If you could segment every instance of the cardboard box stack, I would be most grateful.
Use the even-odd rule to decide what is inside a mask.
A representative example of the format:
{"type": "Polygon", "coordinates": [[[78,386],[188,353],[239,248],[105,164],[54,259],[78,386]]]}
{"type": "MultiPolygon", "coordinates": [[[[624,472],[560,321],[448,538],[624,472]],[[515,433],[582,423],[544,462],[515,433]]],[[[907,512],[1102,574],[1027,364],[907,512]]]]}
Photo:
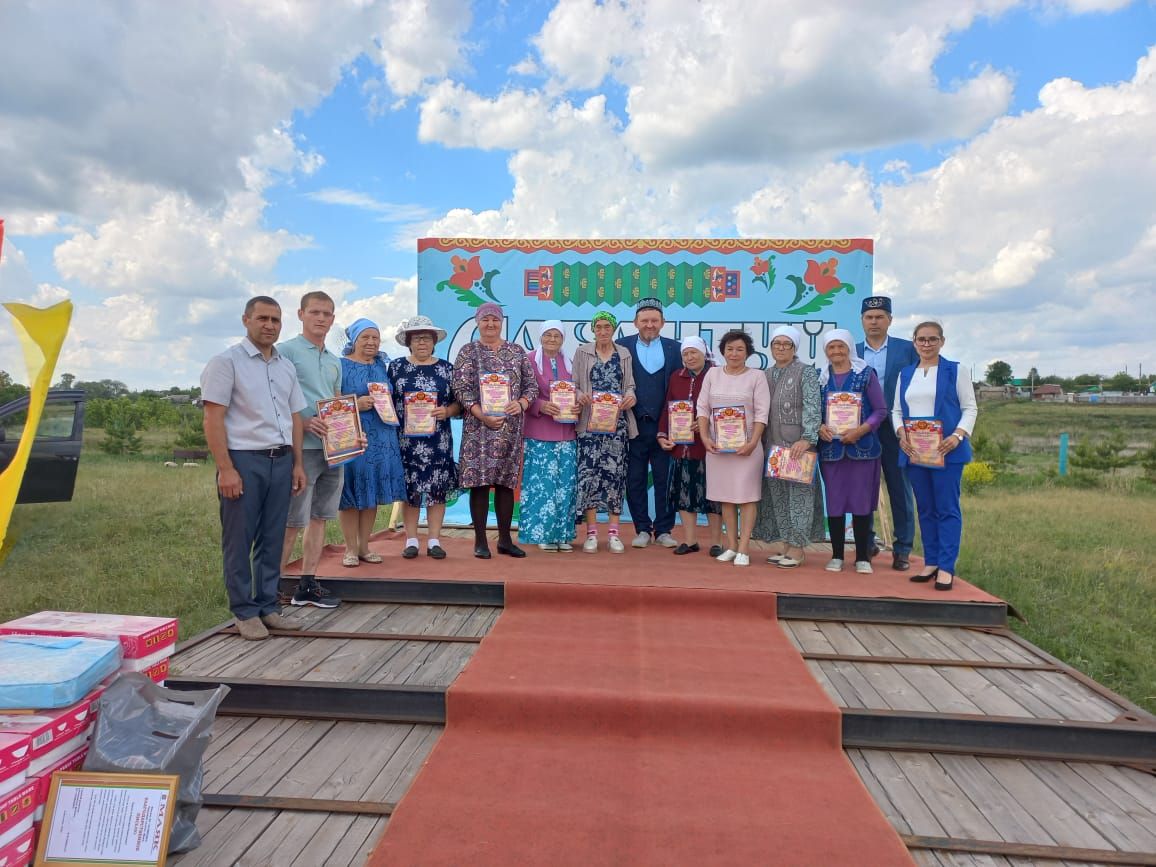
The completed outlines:
{"type": "Polygon", "coordinates": [[[82,700],[65,708],[11,712],[0,711],[0,866],[23,867],[31,862],[54,771],[80,770],[84,763],[101,693],[123,671],[137,671],[161,683],[167,675],[177,636],[177,619],[63,612],[42,612],[0,624],[0,635],[86,636],[120,642],[123,660],[120,670],[93,688],[82,700]]]}

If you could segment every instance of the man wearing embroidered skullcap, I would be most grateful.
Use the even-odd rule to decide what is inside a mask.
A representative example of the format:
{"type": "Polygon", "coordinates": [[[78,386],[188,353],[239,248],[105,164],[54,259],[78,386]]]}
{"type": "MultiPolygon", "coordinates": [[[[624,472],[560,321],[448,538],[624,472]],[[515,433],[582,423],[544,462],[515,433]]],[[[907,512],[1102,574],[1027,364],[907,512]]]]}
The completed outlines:
{"type": "MultiPolygon", "coordinates": [[[[905,367],[920,362],[912,341],[889,335],[888,330],[892,320],[892,300],[886,296],[876,295],[864,298],[861,308],[861,318],[866,340],[856,345],[858,355],[875,371],[883,387],[886,406],[893,407],[896,384],[901,370],[905,367]]],[[[899,464],[900,448],[889,416],[880,425],[876,432],[882,447],[882,472],[888,493],[893,521],[893,569],[905,572],[909,567],[909,557],[914,541],[915,511],[912,490],[904,470],[899,464]]]]}
{"type": "Polygon", "coordinates": [[[632,547],[644,548],[654,541],[665,547],[674,548],[679,544],[671,534],[676,512],[666,496],[671,463],[669,453],[660,446],[657,436],[670,378],[682,365],[680,343],[660,335],[664,323],[663,304],[656,298],[645,298],[637,302],[634,323],[637,333],[616,341],[630,352],[637,402],[632,410],[639,434],[629,441],[626,500],[636,532],[632,547]],[[652,474],[656,493],[654,519],[649,514],[647,472],[652,474]]]}

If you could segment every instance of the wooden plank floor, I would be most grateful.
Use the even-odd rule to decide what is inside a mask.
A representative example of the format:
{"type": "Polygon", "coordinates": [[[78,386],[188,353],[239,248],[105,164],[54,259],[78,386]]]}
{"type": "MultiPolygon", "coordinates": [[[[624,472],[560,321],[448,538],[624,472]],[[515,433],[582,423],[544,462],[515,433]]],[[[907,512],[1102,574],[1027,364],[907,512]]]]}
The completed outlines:
{"type": "MultiPolygon", "coordinates": [[[[1069,847],[1102,853],[1101,858],[1139,852],[1156,860],[1156,777],[1131,768],[1097,763],[992,758],[963,755],[852,749],[846,751],[863,781],[899,834],[909,837],[947,838],[1052,848],[1069,847]]],[[[1037,860],[1006,855],[982,855],[931,848],[911,850],[919,864],[1032,864],[1037,860]]],[[[1090,853],[1088,858],[1063,863],[1098,863],[1090,853]]],[[[1146,863],[1140,859],[1120,863],[1146,863]]]]}
{"type": "MultiPolygon", "coordinates": [[[[363,864],[389,820],[380,813],[401,799],[444,729],[440,724],[362,722],[283,716],[222,716],[216,720],[204,763],[206,795],[250,798],[249,807],[202,807],[197,820],[203,839],[198,849],[167,861],[181,867],[235,865],[242,867],[351,867],[363,864]],[[309,799],[317,809],[264,808],[268,799],[309,799]],[[352,809],[336,802],[357,803],[352,809]]],[[[376,603],[348,603],[337,609],[289,608],[283,613],[309,631],[340,633],[334,637],[273,637],[255,645],[227,632],[210,635],[181,650],[172,659],[172,676],[279,681],[317,681],[342,684],[397,684],[447,688],[477,650],[478,643],[348,638],[348,633],[484,637],[502,610],[477,606],[376,603]]]]}
{"type": "Polygon", "coordinates": [[[959,627],[804,621],[779,621],[789,638],[805,654],[843,657],[837,660],[807,658],[807,665],[828,694],[840,707],[1096,722],[1112,722],[1132,708],[1104,696],[1066,671],[1048,670],[1050,663],[1031,649],[1003,635],[959,627]],[[988,667],[983,663],[1036,666],[1040,668],[988,667]],[[885,663],[871,660],[880,657],[892,660],[885,663]],[[934,665],[928,660],[940,660],[946,664],[934,665]],[[909,658],[910,664],[894,661],[909,658]],[[953,664],[971,661],[976,665],[953,664]]]}

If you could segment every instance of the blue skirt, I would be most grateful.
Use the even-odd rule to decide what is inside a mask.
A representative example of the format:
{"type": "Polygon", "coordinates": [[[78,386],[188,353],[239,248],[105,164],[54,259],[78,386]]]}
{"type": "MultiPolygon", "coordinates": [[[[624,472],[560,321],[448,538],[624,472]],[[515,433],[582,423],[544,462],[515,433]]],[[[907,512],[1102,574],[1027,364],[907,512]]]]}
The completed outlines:
{"type": "Polygon", "coordinates": [[[576,507],[577,450],[575,441],[545,441],[526,439],[525,444],[518,536],[520,541],[535,544],[569,542],[574,538],[576,507]]]}

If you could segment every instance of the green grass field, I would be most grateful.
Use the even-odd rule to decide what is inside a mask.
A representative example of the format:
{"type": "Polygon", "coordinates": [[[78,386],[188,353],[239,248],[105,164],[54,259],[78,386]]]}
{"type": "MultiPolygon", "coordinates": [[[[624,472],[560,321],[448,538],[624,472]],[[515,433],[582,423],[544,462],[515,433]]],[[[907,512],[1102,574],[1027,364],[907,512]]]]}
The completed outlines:
{"type": "MultiPolygon", "coordinates": [[[[1027,620],[1012,626],[1033,642],[1149,710],[1156,712],[1156,497],[1151,485],[1074,487],[1046,476],[1041,469],[1055,464],[1055,448],[1040,445],[1062,431],[1100,434],[1122,425],[1137,444],[1149,443],[1156,428],[1156,408],[1104,407],[984,403],[981,407],[981,425],[992,432],[1012,435],[1016,462],[1000,481],[964,498],[965,530],[960,575],[1010,602],[1027,620]]],[[[179,616],[183,638],[228,619],[220,573],[219,532],[212,466],[165,468],[160,462],[171,449],[171,431],[146,435],[147,458],[112,458],[93,447],[101,434],[93,431],[81,464],[73,503],[19,506],[13,516],[6,561],[0,566],[0,619],[49,608],[179,616]]],[[[330,541],[338,541],[336,526],[330,525],[330,541]]]]}

